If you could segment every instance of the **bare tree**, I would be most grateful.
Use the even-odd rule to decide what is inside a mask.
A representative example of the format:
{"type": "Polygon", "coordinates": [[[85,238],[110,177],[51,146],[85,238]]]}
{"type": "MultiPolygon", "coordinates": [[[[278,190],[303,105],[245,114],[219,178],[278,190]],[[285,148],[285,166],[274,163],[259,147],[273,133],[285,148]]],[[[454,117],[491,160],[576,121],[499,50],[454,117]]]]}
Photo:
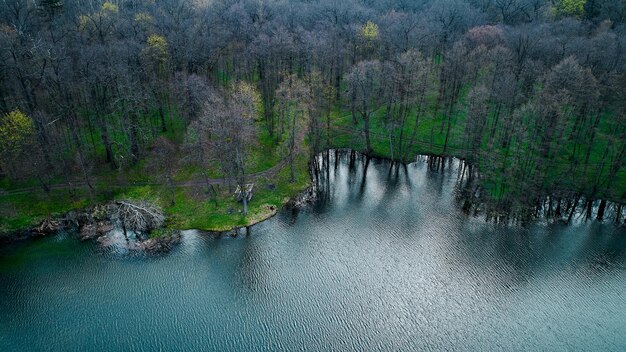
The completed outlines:
{"type": "Polygon", "coordinates": [[[276,93],[278,102],[277,109],[277,113],[285,122],[287,133],[286,141],[288,151],[290,167],[290,178],[291,182],[295,182],[295,167],[294,165],[296,156],[301,149],[309,124],[311,103],[310,91],[305,82],[292,75],[288,75],[281,83],[276,93]]]}
{"type": "Polygon", "coordinates": [[[114,218],[116,218],[120,221],[125,237],[128,238],[127,231],[129,230],[135,232],[149,232],[155,229],[162,227],[165,221],[165,217],[162,210],[157,206],[149,202],[145,201],[119,200],[112,205],[114,218]]]}
{"type": "MultiPolygon", "coordinates": [[[[206,105],[201,119],[206,122],[206,126],[210,135],[209,143],[210,147],[220,164],[222,171],[228,180],[234,180],[240,189],[247,189],[246,164],[250,147],[255,144],[256,128],[254,121],[259,110],[260,98],[254,87],[249,84],[241,82],[233,85],[230,91],[222,97],[217,98],[206,105]]],[[[244,214],[248,213],[248,197],[243,197],[244,214]]]]}
{"type": "Polygon", "coordinates": [[[372,150],[370,136],[370,121],[374,112],[380,107],[381,69],[381,63],[377,60],[371,61],[363,61],[357,64],[347,76],[346,79],[351,100],[351,106],[354,115],[357,111],[363,122],[363,132],[365,139],[365,148],[364,153],[369,154],[372,150]]]}
{"type": "Polygon", "coordinates": [[[204,106],[204,111],[200,110],[198,113],[198,118],[189,124],[185,137],[184,146],[190,162],[200,166],[202,175],[209,194],[217,205],[217,192],[209,179],[209,164],[212,159],[220,159],[215,156],[219,149],[214,149],[215,143],[212,139],[212,124],[214,123],[216,114],[222,113],[225,108],[223,98],[217,91],[207,86],[202,92],[194,92],[193,94],[197,96],[203,96],[202,106],[204,106]]]}
{"type": "Polygon", "coordinates": [[[149,169],[156,173],[156,175],[160,177],[164,180],[170,195],[170,201],[171,205],[175,205],[175,189],[174,180],[173,180],[177,162],[176,147],[171,141],[164,137],[159,137],[153,144],[151,152],[151,157],[149,161],[149,169]]]}

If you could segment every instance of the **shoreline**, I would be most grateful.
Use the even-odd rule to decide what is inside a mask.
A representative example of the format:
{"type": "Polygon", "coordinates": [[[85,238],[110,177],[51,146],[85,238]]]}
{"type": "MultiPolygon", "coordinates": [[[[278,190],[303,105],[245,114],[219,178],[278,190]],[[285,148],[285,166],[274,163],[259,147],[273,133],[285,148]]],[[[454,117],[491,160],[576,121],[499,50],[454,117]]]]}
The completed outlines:
{"type": "MultiPolygon", "coordinates": [[[[578,218],[585,216],[585,220],[609,221],[623,226],[626,222],[623,216],[617,215],[614,220],[604,216],[605,211],[613,206],[620,215],[626,208],[622,203],[601,199],[588,199],[581,195],[573,199],[574,191],[564,196],[547,195],[534,206],[524,205],[507,206],[496,201],[487,199],[480,191],[476,197],[477,189],[481,188],[472,183],[472,188],[465,197],[459,200],[459,207],[467,216],[478,217],[484,216],[484,220],[488,222],[526,225],[544,220],[550,223],[561,223],[570,224],[574,214],[578,218]],[[597,219],[600,209],[603,214],[597,219]]],[[[230,224],[217,224],[213,226],[179,226],[175,223],[166,225],[159,230],[172,231],[197,230],[218,233],[237,233],[242,229],[250,227],[272,218],[280,211],[291,204],[298,203],[297,199],[307,194],[305,202],[309,202],[314,197],[313,186],[316,177],[313,170],[307,170],[307,183],[300,187],[288,197],[284,197],[279,206],[268,204],[258,204],[254,210],[262,210],[250,217],[244,217],[246,224],[238,223],[237,214],[232,214],[230,224]]],[[[315,158],[323,158],[331,153],[337,156],[346,155],[350,158],[360,158],[380,160],[404,167],[416,162],[426,162],[433,171],[439,172],[438,165],[449,164],[450,159],[459,161],[459,174],[462,181],[465,174],[465,168],[462,164],[468,165],[465,160],[457,157],[425,154],[408,163],[394,160],[376,153],[367,155],[349,148],[338,148],[336,149],[327,149],[319,153],[315,158]]],[[[71,210],[59,215],[46,218],[28,227],[6,231],[0,231],[0,247],[14,243],[44,237],[57,230],[41,231],[45,227],[53,222],[62,223],[68,221],[68,215],[84,214],[102,203],[71,210]]],[[[470,182],[478,180],[477,173],[475,178],[468,176],[470,182]]],[[[163,236],[149,236],[148,238],[158,238],[163,236]]],[[[174,217],[179,214],[174,213],[174,217]]]]}
{"type": "MultiPolygon", "coordinates": [[[[96,239],[115,229],[110,229],[112,225],[109,220],[103,221],[81,221],[92,217],[94,209],[103,204],[95,204],[87,207],[68,211],[60,216],[47,218],[36,225],[12,231],[0,232],[0,248],[17,243],[40,239],[49,236],[53,236],[62,230],[77,231],[77,237],[83,240],[96,239]],[[100,235],[81,235],[82,230],[89,226],[93,228],[89,230],[100,235]],[[100,226],[109,229],[103,232],[96,229],[100,226]],[[55,227],[48,225],[55,223],[55,227]]],[[[181,231],[192,230],[223,234],[235,237],[241,229],[246,229],[276,216],[278,212],[290,206],[300,206],[299,198],[306,194],[306,199],[311,199],[312,187],[309,183],[305,188],[294,195],[285,199],[280,207],[266,204],[260,206],[268,211],[259,216],[252,218],[244,225],[233,225],[220,227],[200,228],[171,227],[166,225],[153,231],[166,233],[166,235],[157,235],[149,234],[146,239],[140,242],[139,246],[146,242],[158,245],[163,242],[169,242],[174,238],[178,236],[181,231]]]]}
{"type": "Polygon", "coordinates": [[[286,163],[284,159],[266,169],[249,175],[250,181],[256,183],[256,190],[253,198],[249,205],[249,213],[244,216],[240,208],[241,204],[236,202],[230,193],[226,191],[223,179],[211,179],[218,189],[222,187],[217,202],[204,191],[205,182],[194,179],[181,180],[175,185],[176,201],[175,205],[165,201],[166,186],[161,184],[139,185],[134,184],[113,186],[114,192],[109,191],[105,188],[101,190],[95,200],[89,200],[86,194],[80,194],[76,197],[68,195],[62,184],[50,194],[39,193],[35,192],[15,195],[8,191],[0,195],[0,202],[6,202],[8,211],[4,219],[0,219],[0,245],[23,238],[38,237],[33,233],[46,221],[63,221],[70,213],[84,212],[96,206],[100,206],[119,199],[125,199],[150,202],[160,206],[168,219],[164,227],[177,230],[192,229],[219,232],[253,225],[272,217],[293,198],[311,186],[311,178],[308,165],[304,159],[296,161],[297,181],[291,182],[287,180],[288,169],[284,167],[286,163]]]}

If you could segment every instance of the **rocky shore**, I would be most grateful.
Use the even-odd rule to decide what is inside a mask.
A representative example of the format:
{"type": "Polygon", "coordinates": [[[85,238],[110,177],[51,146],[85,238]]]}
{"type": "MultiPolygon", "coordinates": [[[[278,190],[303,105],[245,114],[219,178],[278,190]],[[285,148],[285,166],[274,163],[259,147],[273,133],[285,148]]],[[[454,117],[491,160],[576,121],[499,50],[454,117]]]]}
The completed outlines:
{"type": "MultiPolygon", "coordinates": [[[[35,227],[14,232],[0,233],[0,247],[13,243],[41,238],[53,235],[61,231],[65,231],[73,234],[83,241],[96,241],[101,247],[124,246],[130,251],[156,254],[171,251],[181,240],[180,231],[167,229],[153,229],[165,233],[157,236],[150,237],[148,232],[138,232],[128,231],[128,234],[124,235],[119,220],[111,212],[111,203],[91,206],[80,210],[71,211],[58,218],[46,218],[35,227]]],[[[315,187],[309,187],[287,201],[284,206],[291,208],[300,208],[312,205],[317,198],[315,187]]],[[[235,237],[242,233],[242,230],[273,217],[280,209],[272,207],[268,211],[266,216],[261,217],[246,227],[236,227],[216,232],[222,235],[235,237]]]]}
{"type": "Polygon", "coordinates": [[[311,186],[289,200],[286,205],[290,207],[296,208],[300,208],[312,205],[317,199],[317,194],[315,186],[311,186]]]}
{"type": "Polygon", "coordinates": [[[124,246],[130,251],[154,254],[167,252],[174,248],[181,240],[180,231],[168,230],[162,235],[150,238],[148,232],[122,232],[119,220],[112,215],[108,204],[92,206],[84,209],[72,211],[59,218],[46,218],[33,228],[0,234],[0,246],[23,241],[32,240],[56,234],[62,231],[66,231],[83,241],[94,241],[102,247],[117,246],[124,246]]]}

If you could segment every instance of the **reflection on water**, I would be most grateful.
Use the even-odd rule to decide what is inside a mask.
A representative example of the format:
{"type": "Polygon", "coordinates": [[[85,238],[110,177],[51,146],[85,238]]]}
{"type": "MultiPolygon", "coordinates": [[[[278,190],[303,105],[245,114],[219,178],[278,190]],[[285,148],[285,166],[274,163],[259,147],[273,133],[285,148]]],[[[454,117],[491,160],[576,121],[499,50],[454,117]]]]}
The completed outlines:
{"type": "Polygon", "coordinates": [[[404,167],[340,153],[338,162],[331,152],[321,163],[319,200],[313,207],[281,212],[277,217],[253,227],[248,236],[223,237],[196,231],[185,231],[181,245],[168,255],[157,257],[130,256],[118,251],[100,251],[96,245],[63,235],[0,250],[0,351],[49,350],[80,351],[93,350],[184,351],[355,350],[626,350],[626,232],[613,226],[593,222],[574,225],[537,225],[527,228],[496,225],[464,216],[453,199],[457,186],[456,161],[441,171],[431,171],[423,161],[404,167]]]}

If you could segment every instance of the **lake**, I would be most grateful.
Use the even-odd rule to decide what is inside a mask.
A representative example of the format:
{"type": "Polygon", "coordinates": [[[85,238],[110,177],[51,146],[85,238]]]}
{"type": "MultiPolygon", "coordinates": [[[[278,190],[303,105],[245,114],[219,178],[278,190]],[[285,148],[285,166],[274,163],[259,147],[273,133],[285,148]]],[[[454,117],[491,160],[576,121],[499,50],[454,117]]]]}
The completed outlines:
{"type": "Polygon", "coordinates": [[[454,198],[457,191],[457,160],[442,171],[431,171],[423,160],[400,169],[375,158],[367,166],[359,156],[351,167],[346,154],[341,154],[336,166],[332,157],[320,189],[321,197],[314,205],[297,210],[285,209],[272,219],[252,227],[247,235],[234,237],[185,230],[181,244],[170,253],[159,256],[132,255],[121,250],[101,250],[95,242],[82,242],[66,233],[0,249],[0,351],[306,351],[519,350],[569,351],[574,350],[626,350],[626,231],[609,224],[579,221],[571,226],[538,224],[528,227],[498,225],[464,215],[454,198]]]}

